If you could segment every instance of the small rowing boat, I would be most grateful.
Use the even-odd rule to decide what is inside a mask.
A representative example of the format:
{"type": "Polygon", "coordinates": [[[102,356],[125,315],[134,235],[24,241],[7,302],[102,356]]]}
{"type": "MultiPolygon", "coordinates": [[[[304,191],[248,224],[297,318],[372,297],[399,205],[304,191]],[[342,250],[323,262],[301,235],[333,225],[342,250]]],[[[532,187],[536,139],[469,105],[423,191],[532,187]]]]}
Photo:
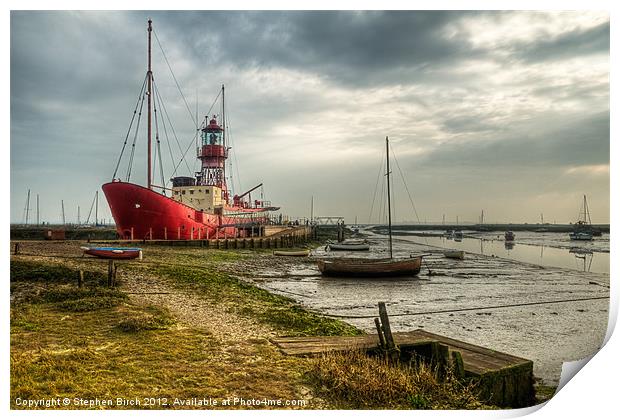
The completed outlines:
{"type": "Polygon", "coordinates": [[[408,275],[415,276],[420,272],[422,257],[416,257],[399,259],[387,258],[382,259],[344,258],[318,260],[318,267],[322,274],[328,276],[370,277],[387,277],[408,275]]]}
{"type": "Polygon", "coordinates": [[[447,258],[463,260],[465,256],[465,252],[460,250],[448,250],[444,251],[444,256],[447,258]]]}
{"type": "Polygon", "coordinates": [[[134,258],[142,259],[142,249],[140,248],[107,247],[88,247],[82,246],[83,253],[86,254],[92,255],[99,258],[108,259],[136,259],[134,258]]]}
{"type": "Polygon", "coordinates": [[[310,250],[287,251],[278,250],[274,250],[273,253],[274,256],[287,256],[304,257],[310,255],[310,250]]]}
{"type": "Polygon", "coordinates": [[[340,251],[368,251],[370,248],[368,244],[360,243],[331,243],[326,246],[326,249],[340,251]]]}

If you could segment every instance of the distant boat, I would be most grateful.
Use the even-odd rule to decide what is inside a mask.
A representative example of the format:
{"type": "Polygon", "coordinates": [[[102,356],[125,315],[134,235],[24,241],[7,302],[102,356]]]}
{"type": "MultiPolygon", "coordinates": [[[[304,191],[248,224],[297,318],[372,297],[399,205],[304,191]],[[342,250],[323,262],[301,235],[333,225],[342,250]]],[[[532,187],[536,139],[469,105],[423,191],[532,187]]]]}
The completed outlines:
{"type": "Polygon", "coordinates": [[[318,260],[318,267],[322,274],[328,276],[376,277],[387,277],[409,275],[416,275],[420,272],[422,257],[415,257],[403,259],[393,259],[389,258],[381,259],[371,259],[357,258],[347,259],[343,258],[318,260]]]}
{"type": "Polygon", "coordinates": [[[505,233],[505,241],[509,241],[511,242],[515,240],[515,236],[513,232],[512,231],[508,231],[506,232],[505,233]]]}
{"type": "Polygon", "coordinates": [[[454,235],[454,231],[452,230],[447,230],[444,234],[445,237],[449,237],[449,238],[453,236],[454,235]]]}
{"type": "Polygon", "coordinates": [[[463,234],[462,231],[458,230],[455,230],[453,234],[454,238],[457,239],[461,239],[463,238],[463,234]]]}
{"type": "Polygon", "coordinates": [[[310,254],[310,250],[289,251],[275,250],[273,252],[274,257],[275,256],[289,256],[302,257],[307,256],[310,254]]]}
{"type": "Polygon", "coordinates": [[[589,232],[582,231],[580,232],[573,232],[569,233],[569,236],[570,240],[575,241],[589,241],[593,240],[593,234],[589,232]]]}
{"type": "Polygon", "coordinates": [[[83,249],[83,253],[95,256],[99,258],[108,259],[136,259],[134,258],[142,259],[142,248],[133,248],[111,247],[84,247],[84,246],[79,248],[83,249]]]}
{"type": "Polygon", "coordinates": [[[446,258],[457,259],[463,260],[465,256],[465,252],[460,250],[447,250],[443,252],[446,258]]]}
{"type": "MultiPolygon", "coordinates": [[[[367,259],[361,258],[349,259],[341,258],[317,260],[318,267],[322,274],[326,276],[376,277],[409,276],[416,276],[420,271],[422,260],[422,256],[393,259],[391,211],[390,188],[389,140],[387,136],[385,142],[386,142],[387,190],[388,238],[389,258],[376,259],[378,258],[367,259]]],[[[368,246],[367,244],[350,244],[343,243],[339,244],[329,244],[329,248],[336,249],[333,247],[368,246]]]]}
{"type": "Polygon", "coordinates": [[[367,251],[370,249],[369,244],[361,243],[349,243],[344,242],[340,243],[333,243],[327,244],[326,249],[338,251],[367,251]]]}
{"type": "Polygon", "coordinates": [[[573,228],[573,232],[569,234],[570,240],[592,240],[592,236],[602,236],[602,231],[599,229],[592,226],[586,195],[583,195],[583,202],[582,206],[580,210],[578,221],[574,224],[573,228]]]}

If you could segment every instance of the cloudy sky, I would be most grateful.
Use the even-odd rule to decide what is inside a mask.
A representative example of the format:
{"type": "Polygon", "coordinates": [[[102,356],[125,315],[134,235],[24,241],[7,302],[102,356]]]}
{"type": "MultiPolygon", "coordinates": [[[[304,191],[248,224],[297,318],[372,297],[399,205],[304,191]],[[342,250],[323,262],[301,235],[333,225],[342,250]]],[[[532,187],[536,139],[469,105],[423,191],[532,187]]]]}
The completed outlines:
{"type": "MultiPolygon", "coordinates": [[[[594,223],[609,223],[609,14],[597,12],[411,12],[11,12],[11,222],[23,222],[27,189],[32,192],[30,221],[34,219],[35,197],[40,194],[41,220],[56,222],[61,219],[60,200],[64,200],[68,222],[76,220],[78,204],[84,221],[96,190],[111,179],[146,71],[146,20],[151,17],[158,38],[193,113],[205,114],[224,82],[233,151],[232,186],[237,193],[264,181],[266,197],[290,216],[309,216],[311,196],[315,197],[315,215],[337,215],[374,223],[381,217],[381,205],[372,199],[381,195],[380,172],[386,135],[390,138],[398,164],[393,171],[396,221],[416,221],[407,190],[411,195],[420,220],[476,221],[483,209],[486,221],[538,222],[543,212],[545,221],[563,223],[576,220],[583,194],[587,194],[594,223]]],[[[158,46],[154,40],[154,76],[183,151],[191,144],[196,129],[158,46]]],[[[161,130],[164,177],[169,178],[182,153],[169,131],[170,149],[161,130]]],[[[145,132],[138,137],[131,181],[145,184],[145,132]]],[[[102,194],[100,216],[111,217],[102,194]]],[[[127,168],[127,155],[120,165],[123,178],[127,168]]],[[[196,168],[193,156],[188,156],[190,169],[196,168]]],[[[177,172],[187,174],[187,167],[182,163],[177,172]]]]}

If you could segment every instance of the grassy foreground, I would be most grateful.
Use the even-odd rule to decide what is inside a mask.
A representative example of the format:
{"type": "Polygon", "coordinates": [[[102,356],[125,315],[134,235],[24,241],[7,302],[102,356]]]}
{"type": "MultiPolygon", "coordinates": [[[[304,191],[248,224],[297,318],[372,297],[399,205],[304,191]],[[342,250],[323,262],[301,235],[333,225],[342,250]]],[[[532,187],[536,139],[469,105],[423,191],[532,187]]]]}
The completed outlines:
{"type": "Polygon", "coordinates": [[[104,289],[104,266],[97,267],[79,259],[63,262],[17,256],[11,260],[11,407],[79,409],[92,408],[408,408],[482,408],[470,390],[456,383],[442,385],[428,372],[420,376],[416,372],[387,366],[361,355],[340,359],[309,359],[285,357],[269,342],[269,338],[278,335],[353,335],[362,333],[352,326],[310,311],[290,299],[275,295],[228,274],[225,264],[260,258],[260,252],[201,250],[159,250],[152,248],[147,263],[123,265],[120,288],[104,289]],[[224,324],[201,324],[183,316],[186,312],[140,300],[128,283],[133,277],[155,281],[171,293],[190,295],[186,309],[205,307],[224,312],[224,324]],[[395,384],[396,393],[381,393],[372,377],[395,384]],[[78,269],[85,270],[85,286],[80,289],[75,286],[78,269]],[[412,374],[424,378],[413,387],[408,384],[412,374]],[[49,402],[57,397],[60,405],[49,402]]]}

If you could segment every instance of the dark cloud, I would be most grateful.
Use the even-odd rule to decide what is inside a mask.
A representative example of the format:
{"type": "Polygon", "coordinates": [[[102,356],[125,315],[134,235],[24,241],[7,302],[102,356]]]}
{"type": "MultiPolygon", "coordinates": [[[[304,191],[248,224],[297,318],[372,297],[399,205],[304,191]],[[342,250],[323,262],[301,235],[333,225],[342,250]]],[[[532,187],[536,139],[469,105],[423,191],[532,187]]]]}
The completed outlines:
{"type": "MultiPolygon", "coordinates": [[[[488,180],[499,179],[522,200],[537,192],[530,187],[535,176],[561,177],[568,167],[609,163],[609,22],[579,29],[549,30],[547,35],[526,42],[508,39],[498,27],[511,12],[408,11],[404,12],[206,12],[11,12],[11,219],[20,222],[27,188],[41,193],[45,219],[59,220],[59,199],[64,198],[69,212],[89,206],[95,189],[111,178],[146,69],[146,19],[153,18],[155,31],[193,112],[194,97],[199,97],[199,115],[206,113],[221,83],[226,83],[236,158],[235,183],[245,188],[265,180],[267,191],[291,214],[305,214],[308,196],[321,194],[326,211],[344,210],[349,217],[360,208],[368,207],[368,190],[374,186],[382,139],[389,134],[402,154],[401,165],[411,176],[411,190],[424,198],[429,219],[435,210],[432,189],[442,189],[442,197],[459,196],[461,208],[477,207],[488,191],[467,188],[466,182],[475,182],[496,192],[502,189],[488,180]],[[501,38],[501,47],[478,46],[464,32],[452,31],[478,19],[501,38]],[[523,175],[507,180],[508,171],[523,175]]],[[[179,140],[160,138],[165,159],[168,155],[168,139],[175,163],[164,159],[166,177],[171,175],[182,151],[191,145],[195,129],[157,44],[154,40],[154,63],[156,82],[165,100],[179,140]]],[[[132,180],[145,182],[145,134],[139,133],[132,180]]],[[[195,164],[191,150],[188,156],[190,171],[182,164],[177,171],[191,172],[195,164]]],[[[570,194],[572,186],[567,182],[557,186],[559,194],[570,194]]],[[[595,189],[605,192],[608,183],[595,189]]],[[[125,173],[126,155],[120,169],[125,173]]]]}
{"type": "Polygon", "coordinates": [[[580,56],[588,56],[594,54],[608,54],[610,46],[610,24],[607,22],[585,30],[574,30],[564,34],[548,39],[543,39],[533,42],[516,44],[512,49],[515,57],[531,62],[542,62],[551,60],[563,59],[580,56]]]}

